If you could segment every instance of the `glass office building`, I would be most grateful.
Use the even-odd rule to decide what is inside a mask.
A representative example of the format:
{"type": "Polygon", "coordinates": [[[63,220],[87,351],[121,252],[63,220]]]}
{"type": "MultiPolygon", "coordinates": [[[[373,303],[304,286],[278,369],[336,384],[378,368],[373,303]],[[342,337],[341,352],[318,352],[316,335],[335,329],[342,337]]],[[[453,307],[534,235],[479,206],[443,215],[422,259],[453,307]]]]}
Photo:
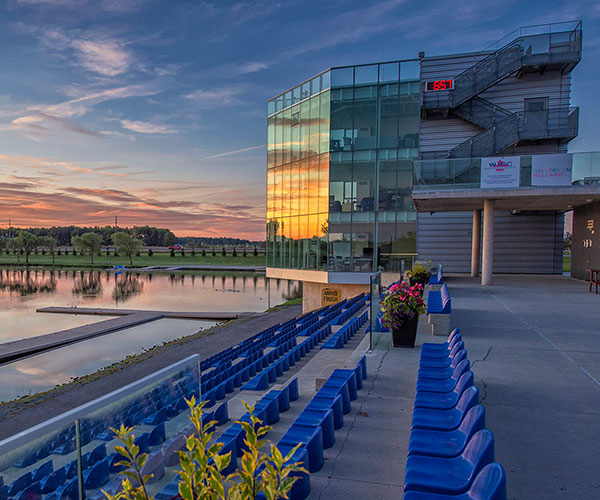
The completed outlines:
{"type": "Polygon", "coordinates": [[[270,100],[268,104],[267,235],[267,267],[336,273],[370,273],[378,269],[399,271],[401,260],[415,254],[416,215],[412,201],[412,160],[418,158],[420,101],[419,60],[332,68],[270,100]]]}

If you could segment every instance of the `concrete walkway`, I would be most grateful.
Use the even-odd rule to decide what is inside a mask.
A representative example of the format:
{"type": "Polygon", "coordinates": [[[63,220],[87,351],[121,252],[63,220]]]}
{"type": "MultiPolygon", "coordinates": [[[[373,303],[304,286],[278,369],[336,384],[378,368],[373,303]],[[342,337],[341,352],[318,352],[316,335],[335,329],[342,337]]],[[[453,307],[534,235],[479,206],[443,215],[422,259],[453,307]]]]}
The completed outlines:
{"type": "MultiPolygon", "coordinates": [[[[454,278],[447,281],[452,300],[452,323],[461,329],[486,414],[486,424],[495,436],[496,459],[507,470],[508,499],[600,499],[599,465],[600,461],[600,339],[599,321],[600,296],[589,294],[585,283],[558,276],[495,276],[493,286],[481,287],[476,279],[454,278]]],[[[368,356],[369,379],[353,405],[352,413],[345,416],[346,426],[336,433],[336,445],[325,452],[327,460],[323,470],[311,475],[312,499],[401,498],[420,348],[423,342],[438,342],[445,339],[418,334],[416,349],[393,349],[385,339],[368,356]]]]}

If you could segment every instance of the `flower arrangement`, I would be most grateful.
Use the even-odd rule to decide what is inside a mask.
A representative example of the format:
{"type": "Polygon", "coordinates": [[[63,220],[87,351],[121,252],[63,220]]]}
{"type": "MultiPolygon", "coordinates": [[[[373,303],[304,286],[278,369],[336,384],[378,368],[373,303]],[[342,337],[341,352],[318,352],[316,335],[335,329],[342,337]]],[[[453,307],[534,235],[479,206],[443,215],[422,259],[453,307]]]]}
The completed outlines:
{"type": "Polygon", "coordinates": [[[422,283],[426,283],[429,281],[431,274],[431,261],[416,261],[411,270],[407,272],[408,277],[410,278],[411,282],[422,283]]]}
{"type": "Polygon", "coordinates": [[[384,294],[384,298],[382,302],[382,314],[383,325],[393,330],[398,329],[407,322],[416,318],[425,313],[427,309],[422,296],[423,287],[420,283],[411,286],[404,282],[392,284],[384,294]]]}

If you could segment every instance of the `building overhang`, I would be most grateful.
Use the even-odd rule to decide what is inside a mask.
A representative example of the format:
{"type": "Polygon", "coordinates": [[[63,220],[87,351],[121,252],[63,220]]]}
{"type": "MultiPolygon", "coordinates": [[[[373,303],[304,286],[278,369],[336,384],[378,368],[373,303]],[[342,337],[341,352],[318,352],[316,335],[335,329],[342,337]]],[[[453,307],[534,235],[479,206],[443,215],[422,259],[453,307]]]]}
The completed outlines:
{"type": "Polygon", "coordinates": [[[483,208],[485,199],[494,199],[496,210],[541,211],[547,210],[566,211],[600,200],[600,186],[564,186],[566,187],[543,188],[489,189],[467,189],[461,190],[413,191],[412,198],[417,211],[424,212],[452,212],[469,211],[483,208]]]}
{"type": "Polygon", "coordinates": [[[274,268],[266,267],[266,277],[271,278],[293,280],[329,284],[346,284],[369,285],[370,281],[371,273],[361,272],[333,272],[278,268],[274,268]]]}

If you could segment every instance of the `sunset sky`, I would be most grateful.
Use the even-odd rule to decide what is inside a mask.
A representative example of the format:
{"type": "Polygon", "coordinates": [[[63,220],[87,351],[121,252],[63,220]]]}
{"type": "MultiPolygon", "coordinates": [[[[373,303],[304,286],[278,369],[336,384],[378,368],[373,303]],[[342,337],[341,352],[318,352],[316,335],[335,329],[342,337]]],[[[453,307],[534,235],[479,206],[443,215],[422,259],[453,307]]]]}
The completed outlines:
{"type": "Polygon", "coordinates": [[[581,106],[579,138],[571,142],[570,151],[600,150],[600,139],[597,133],[600,104],[597,94],[600,78],[600,5],[595,1],[565,1],[524,2],[515,0],[397,1],[295,1],[209,2],[177,0],[0,0],[0,227],[12,226],[111,225],[118,214],[120,226],[149,225],[171,228],[177,235],[232,236],[253,239],[264,239],[266,152],[266,99],[331,66],[416,57],[421,49],[428,55],[480,50],[519,26],[583,18],[584,33],[583,60],[573,72],[572,105],[581,106]]]}

